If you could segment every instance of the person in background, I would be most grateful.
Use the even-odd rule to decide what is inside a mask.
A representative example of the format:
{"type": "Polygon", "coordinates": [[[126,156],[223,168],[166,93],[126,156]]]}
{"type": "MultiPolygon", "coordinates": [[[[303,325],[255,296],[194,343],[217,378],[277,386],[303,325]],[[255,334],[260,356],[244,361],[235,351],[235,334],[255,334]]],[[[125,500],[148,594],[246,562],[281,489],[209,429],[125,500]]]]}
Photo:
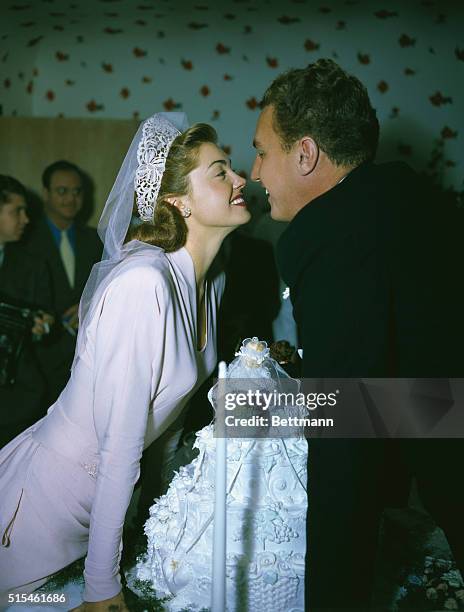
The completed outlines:
{"type": "Polygon", "coordinates": [[[12,177],[0,175],[0,377],[0,448],[33,423],[45,413],[45,382],[35,340],[41,339],[48,332],[53,321],[53,317],[43,311],[51,310],[51,286],[47,268],[43,259],[31,256],[20,241],[29,219],[27,214],[26,191],[22,184],[12,177]],[[34,313],[30,318],[29,328],[20,340],[22,346],[17,359],[11,357],[11,348],[19,348],[10,330],[17,318],[12,318],[11,312],[15,307],[29,309],[34,313]],[[11,367],[14,372],[14,381],[12,378],[11,367]]]}
{"type": "Polygon", "coordinates": [[[53,292],[53,307],[61,323],[61,330],[57,331],[54,342],[48,347],[47,370],[50,392],[49,402],[53,402],[66,384],[75,348],[75,338],[78,325],[78,305],[84,287],[93,265],[100,260],[102,249],[96,230],[80,223],[78,217],[84,203],[84,175],[80,168],[71,162],[60,160],[46,167],[42,175],[44,212],[30,232],[27,241],[28,247],[32,252],[45,257],[51,272],[53,292]]]}

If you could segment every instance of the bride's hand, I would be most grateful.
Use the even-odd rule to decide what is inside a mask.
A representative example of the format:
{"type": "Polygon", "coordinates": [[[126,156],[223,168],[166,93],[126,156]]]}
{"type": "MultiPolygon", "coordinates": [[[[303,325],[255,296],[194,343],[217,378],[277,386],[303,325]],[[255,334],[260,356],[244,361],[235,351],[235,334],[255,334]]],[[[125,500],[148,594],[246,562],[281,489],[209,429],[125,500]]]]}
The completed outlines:
{"type": "Polygon", "coordinates": [[[129,612],[129,609],[126,604],[121,590],[119,594],[109,599],[96,602],[84,602],[77,607],[68,612],[129,612]]]}

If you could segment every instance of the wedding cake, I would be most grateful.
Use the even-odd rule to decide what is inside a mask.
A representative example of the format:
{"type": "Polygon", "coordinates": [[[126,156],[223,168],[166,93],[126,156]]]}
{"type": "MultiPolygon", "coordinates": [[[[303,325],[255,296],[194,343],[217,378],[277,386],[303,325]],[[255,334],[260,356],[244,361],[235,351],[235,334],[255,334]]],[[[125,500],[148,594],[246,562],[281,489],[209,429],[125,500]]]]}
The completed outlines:
{"type": "MultiPolygon", "coordinates": [[[[228,612],[246,610],[250,612],[267,610],[293,612],[304,612],[305,525],[307,506],[306,482],[307,442],[303,437],[263,439],[229,438],[227,442],[227,492],[226,599],[228,612]]],[[[194,446],[200,453],[189,465],[182,467],[173,479],[166,494],[154,502],[144,529],[148,539],[147,553],[137,562],[136,574],[139,580],[149,582],[158,598],[167,597],[164,608],[172,611],[209,609],[211,600],[215,462],[216,440],[212,424],[197,432],[194,446]]],[[[254,338],[245,341],[238,359],[242,359],[237,372],[243,377],[243,370],[253,364],[250,360],[257,346],[260,357],[253,367],[259,369],[259,374],[268,376],[270,370],[287,376],[268,355],[267,345],[254,338]]],[[[229,366],[229,376],[235,369],[229,366]]]]}

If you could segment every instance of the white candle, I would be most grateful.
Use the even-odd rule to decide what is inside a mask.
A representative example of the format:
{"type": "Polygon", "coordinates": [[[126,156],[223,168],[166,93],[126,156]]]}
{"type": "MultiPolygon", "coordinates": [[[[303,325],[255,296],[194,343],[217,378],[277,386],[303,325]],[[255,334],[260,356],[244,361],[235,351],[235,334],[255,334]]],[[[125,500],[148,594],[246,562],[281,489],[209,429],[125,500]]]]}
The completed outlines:
{"type": "Polygon", "coordinates": [[[227,441],[225,436],[224,411],[223,405],[226,370],[226,362],[220,362],[219,367],[218,396],[220,400],[218,414],[216,417],[216,433],[221,432],[224,437],[216,437],[216,458],[215,493],[213,551],[212,594],[211,612],[225,612],[226,608],[226,513],[227,461],[227,441]],[[217,426],[218,417],[221,421],[221,427],[217,426]]]}

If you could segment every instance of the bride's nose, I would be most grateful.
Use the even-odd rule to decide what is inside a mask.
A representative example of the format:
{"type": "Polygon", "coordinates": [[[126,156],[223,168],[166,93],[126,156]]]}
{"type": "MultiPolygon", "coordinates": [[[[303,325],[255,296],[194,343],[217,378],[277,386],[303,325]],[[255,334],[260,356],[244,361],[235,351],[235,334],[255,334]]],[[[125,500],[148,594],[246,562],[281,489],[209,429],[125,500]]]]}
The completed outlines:
{"type": "Polygon", "coordinates": [[[244,188],[247,182],[247,180],[242,176],[238,174],[234,171],[233,174],[234,174],[233,187],[234,190],[240,190],[244,188]]]}

